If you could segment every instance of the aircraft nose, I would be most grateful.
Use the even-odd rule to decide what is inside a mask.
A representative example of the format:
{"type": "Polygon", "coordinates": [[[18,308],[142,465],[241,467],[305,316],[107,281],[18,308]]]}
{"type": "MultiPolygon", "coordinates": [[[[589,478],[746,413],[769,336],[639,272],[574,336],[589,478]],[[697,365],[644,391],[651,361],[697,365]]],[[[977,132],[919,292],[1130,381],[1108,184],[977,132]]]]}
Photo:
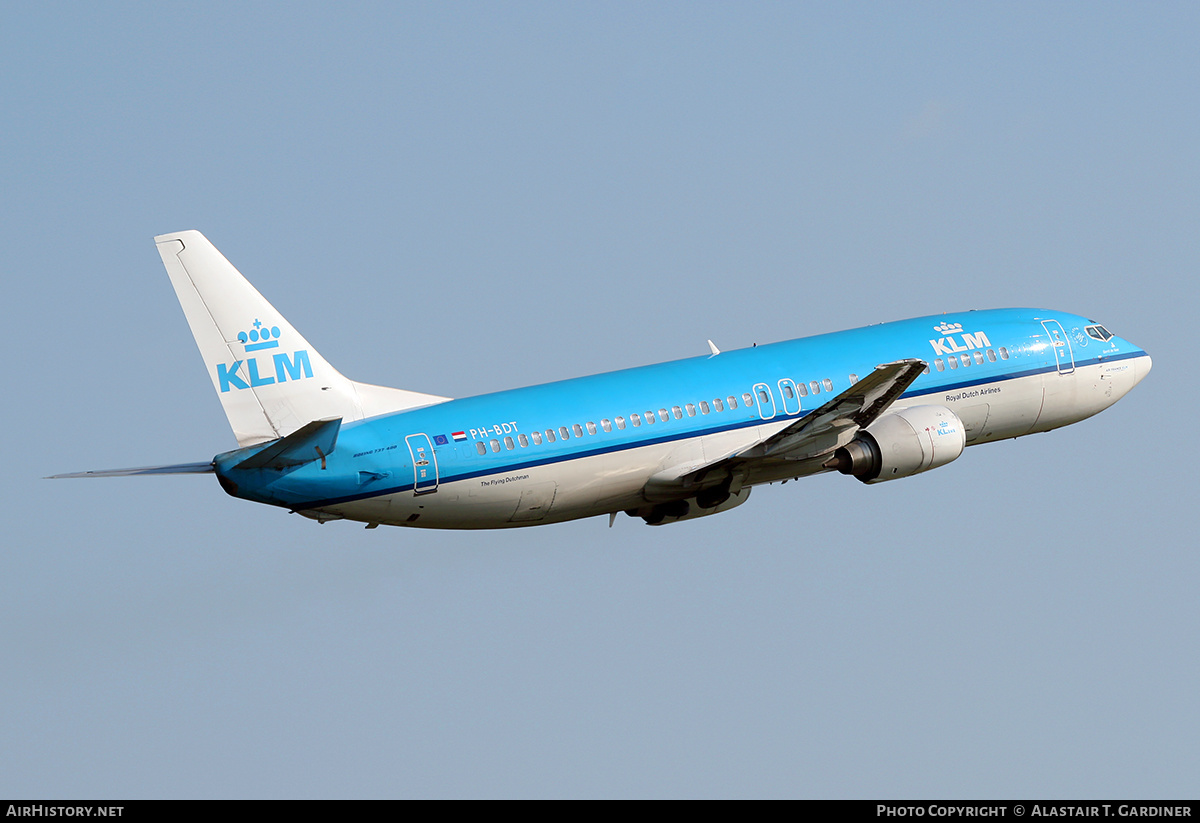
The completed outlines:
{"type": "Polygon", "coordinates": [[[1138,383],[1150,372],[1152,365],[1152,358],[1147,354],[1143,354],[1142,356],[1135,359],[1135,375],[1134,386],[1138,383]]]}

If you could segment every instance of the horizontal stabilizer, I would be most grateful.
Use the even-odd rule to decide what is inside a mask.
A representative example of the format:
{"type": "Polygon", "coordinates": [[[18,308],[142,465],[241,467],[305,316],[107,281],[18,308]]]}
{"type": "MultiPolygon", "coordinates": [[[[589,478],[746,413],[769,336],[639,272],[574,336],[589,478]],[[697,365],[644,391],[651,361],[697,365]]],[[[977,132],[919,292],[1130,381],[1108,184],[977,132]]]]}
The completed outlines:
{"type": "Polygon", "coordinates": [[[256,469],[261,468],[284,469],[300,465],[319,459],[324,460],[335,448],[342,421],[339,417],[310,422],[291,434],[277,440],[232,467],[236,469],[256,469]]]}
{"type": "Polygon", "coordinates": [[[121,469],[90,471],[54,475],[45,479],[83,478],[88,477],[108,477],[150,475],[211,473],[215,470],[212,461],[207,462],[163,465],[121,469]]]}

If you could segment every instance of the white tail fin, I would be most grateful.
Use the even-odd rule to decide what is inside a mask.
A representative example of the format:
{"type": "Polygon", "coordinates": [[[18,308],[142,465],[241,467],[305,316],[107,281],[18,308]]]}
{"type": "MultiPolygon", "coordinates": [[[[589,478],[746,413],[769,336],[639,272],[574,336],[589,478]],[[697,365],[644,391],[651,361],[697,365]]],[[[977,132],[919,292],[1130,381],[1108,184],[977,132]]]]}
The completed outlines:
{"type": "Polygon", "coordinates": [[[246,446],[283,437],[316,420],[339,417],[347,422],[379,414],[443,402],[448,398],[358,383],[343,377],[305,340],[200,232],[186,231],[156,237],[155,242],[239,445],[246,446]]]}

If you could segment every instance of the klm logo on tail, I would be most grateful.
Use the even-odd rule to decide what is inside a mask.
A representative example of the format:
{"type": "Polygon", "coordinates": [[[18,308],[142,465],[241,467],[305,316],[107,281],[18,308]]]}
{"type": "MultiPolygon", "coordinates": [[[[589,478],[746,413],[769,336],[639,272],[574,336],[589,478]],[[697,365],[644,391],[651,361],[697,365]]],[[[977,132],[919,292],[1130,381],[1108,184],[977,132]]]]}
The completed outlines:
{"type": "Polygon", "coordinates": [[[936,340],[928,340],[937,355],[948,355],[975,349],[987,349],[991,344],[985,333],[981,332],[973,333],[963,333],[961,324],[943,323],[934,327],[935,331],[947,335],[936,340]],[[955,338],[956,333],[963,339],[961,345],[955,338]]]}
{"type": "Polygon", "coordinates": [[[233,389],[242,390],[314,377],[308,350],[299,350],[291,353],[281,352],[273,354],[269,362],[273,365],[273,376],[269,364],[265,374],[260,374],[259,355],[249,356],[254,352],[279,348],[281,332],[278,326],[266,327],[256,318],[250,330],[239,332],[237,338],[246,353],[245,360],[236,360],[232,364],[218,363],[216,367],[220,393],[225,393],[233,389]],[[239,374],[245,364],[245,377],[239,374]]]}

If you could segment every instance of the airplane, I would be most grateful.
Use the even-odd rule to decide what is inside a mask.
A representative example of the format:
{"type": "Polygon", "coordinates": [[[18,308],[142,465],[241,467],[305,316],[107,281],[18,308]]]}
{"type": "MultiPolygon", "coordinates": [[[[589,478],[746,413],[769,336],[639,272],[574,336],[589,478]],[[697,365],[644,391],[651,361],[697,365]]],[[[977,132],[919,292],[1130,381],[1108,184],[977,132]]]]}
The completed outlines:
{"type": "Polygon", "coordinates": [[[608,515],[610,528],[621,511],[656,526],[713,515],[744,504],[755,485],[838,472],[870,485],[912,476],[956,461],[966,447],[1051,430],[1084,420],[1117,402],[1150,372],[1151,356],[1094,320],[1058,311],[1015,308],[947,313],[724,352],[709,340],[707,355],[460,399],[354,382],[340,374],[269,303],[200,232],[183,230],[154,240],[239,446],[205,462],[64,474],[55,478],[212,473],[230,496],[284,508],[322,523],[335,520],[421,528],[482,529],[530,526],[608,515]]]}

